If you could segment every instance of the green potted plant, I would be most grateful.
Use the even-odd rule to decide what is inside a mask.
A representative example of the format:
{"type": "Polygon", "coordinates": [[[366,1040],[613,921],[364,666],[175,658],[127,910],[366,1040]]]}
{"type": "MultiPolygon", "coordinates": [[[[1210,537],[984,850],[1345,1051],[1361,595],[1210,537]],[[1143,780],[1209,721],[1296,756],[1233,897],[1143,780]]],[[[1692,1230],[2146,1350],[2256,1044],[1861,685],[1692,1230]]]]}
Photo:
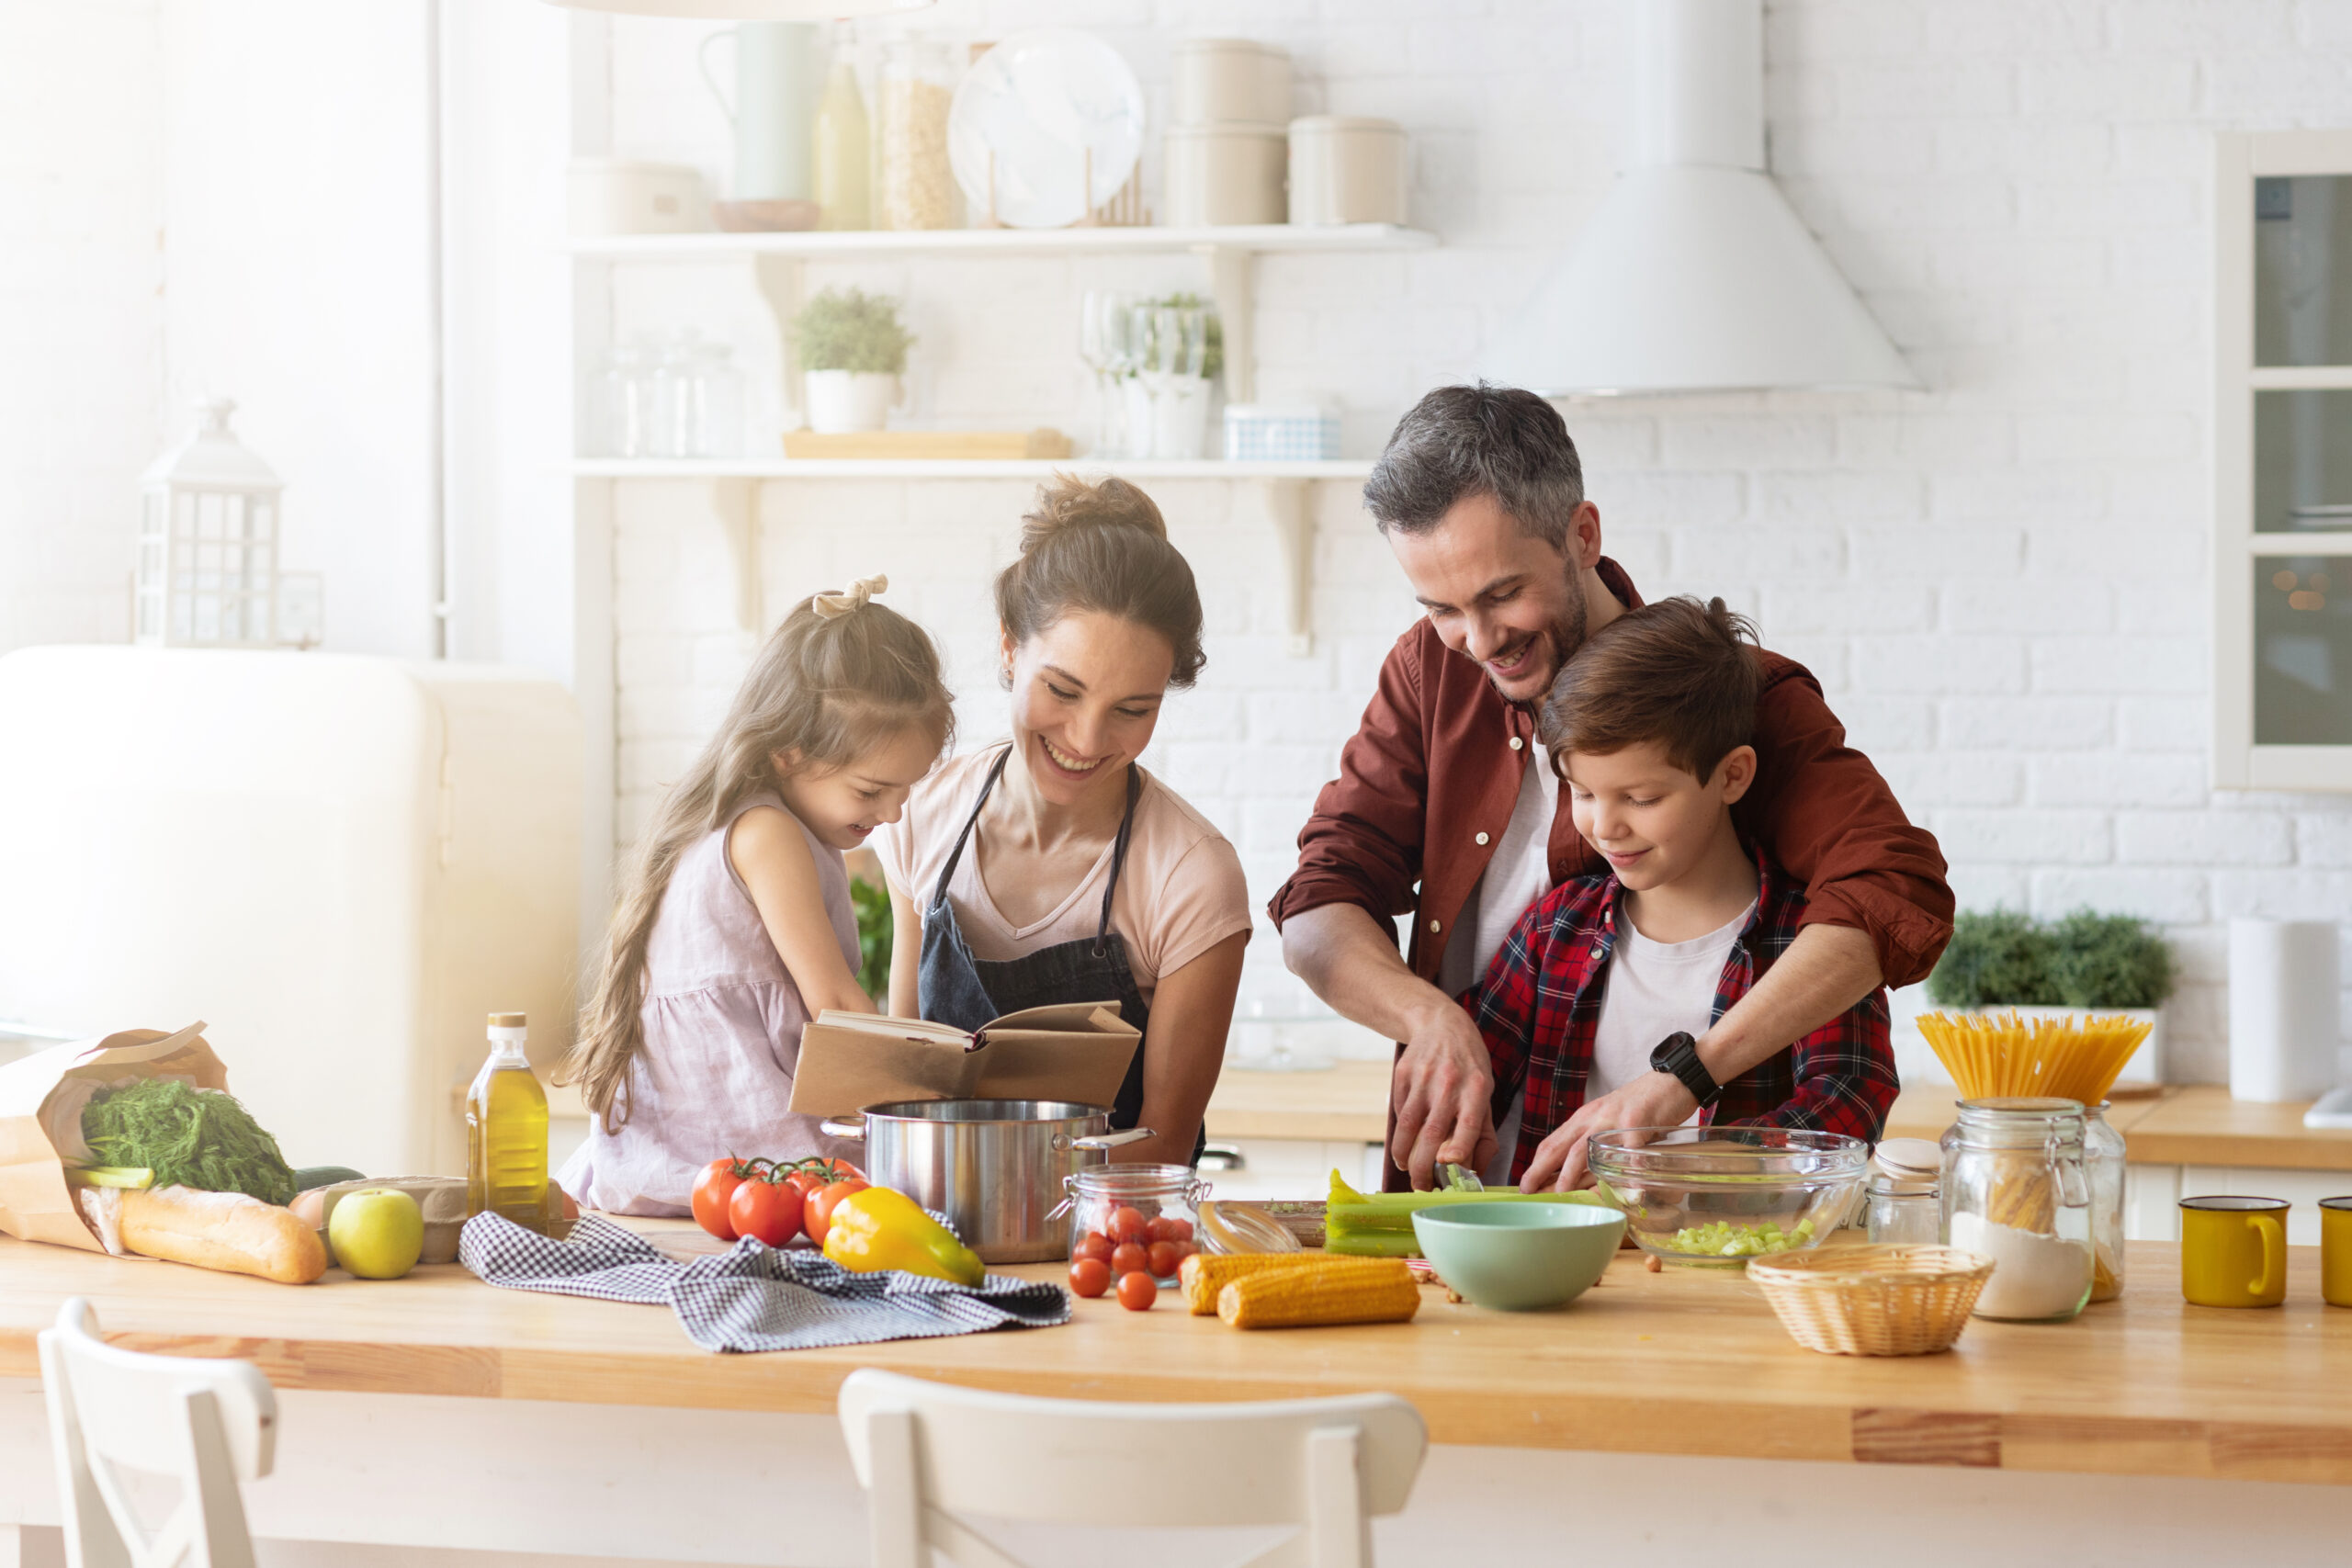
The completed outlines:
{"type": "Polygon", "coordinates": [[[823,434],[881,430],[899,395],[908,348],[915,340],[900,321],[895,300],[854,288],[828,289],[812,297],[793,318],[792,333],[804,375],[805,406],[808,428],[823,434]]]}
{"type": "Polygon", "coordinates": [[[2163,1081],[2163,1006],[2176,986],[2175,968],[2170,946],[2147,923],[2129,916],[2103,915],[2084,908],[2054,922],[2041,922],[2015,911],[1966,912],[1957,918],[1952,939],[1926,983],[1929,1001],[1947,1010],[2014,1011],[2030,1018],[2123,1014],[2151,1024],[2151,1032],[2121,1073],[2120,1082],[2163,1081]]]}

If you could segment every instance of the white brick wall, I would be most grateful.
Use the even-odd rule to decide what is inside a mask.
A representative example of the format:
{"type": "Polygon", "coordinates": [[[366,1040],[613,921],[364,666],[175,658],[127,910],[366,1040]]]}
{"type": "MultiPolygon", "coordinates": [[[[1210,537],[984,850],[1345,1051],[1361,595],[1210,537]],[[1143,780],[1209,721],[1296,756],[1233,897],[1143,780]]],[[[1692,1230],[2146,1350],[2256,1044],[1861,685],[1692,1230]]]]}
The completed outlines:
{"type": "MultiPolygon", "coordinates": [[[[1759,616],[1767,641],[1810,664],[1854,735],[1945,847],[1963,905],[2125,909],[2164,922],[2184,956],[2176,1062],[2187,1077],[2224,1077],[2222,921],[2234,913],[2352,914],[2352,804],[2339,796],[2216,795],[2207,789],[2211,130],[2341,122],[2352,105],[2352,4],[2320,3],[1773,0],[1768,9],[1770,140],[1783,186],[1929,384],[1919,395],[1832,398],[1786,394],[1582,404],[1566,410],[1610,541],[1646,593],[1716,592],[1759,616]]],[[[1095,17],[1165,102],[1168,39],[1229,29],[1287,43],[1299,70],[1298,109],[1390,114],[1413,130],[1416,215],[1446,241],[1430,254],[1270,260],[1262,268],[1259,328],[1264,394],[1324,389],[1345,403],[1349,450],[1374,451],[1399,411],[1430,383],[1463,377],[1608,180],[1627,73],[1623,17],[1600,6],[1158,2],[1095,17]]],[[[1228,486],[1193,483],[1158,491],[1212,605],[1211,662],[1199,692],[1172,704],[1152,761],[1236,839],[1261,898],[1288,870],[1290,840],[1359,709],[1385,642],[1413,613],[1401,579],[1345,486],[1320,496],[1315,653],[1283,657],[1269,577],[1272,547],[1228,486]]],[[[772,486],[765,506],[769,604],[874,569],[949,645],[967,740],[1001,731],[985,582],[1011,548],[1024,486],[772,486]]],[[[1036,261],[868,269],[860,280],[910,291],[921,329],[919,419],[1071,422],[1084,389],[1072,353],[1074,289],[1130,279],[1120,264],[1036,261]]],[[[692,499],[646,488],[621,511],[626,825],[718,700],[744,646],[724,631],[717,536],[692,499]],[[716,650],[680,681],[674,641],[697,633],[716,650]]],[[[692,157],[723,178],[721,126],[693,88],[681,32],[650,25],[633,33],[615,124],[623,152],[692,157]]],[[[1031,6],[964,0],[923,25],[967,40],[1031,22],[1031,6]]],[[[1282,985],[1272,934],[1261,930],[1248,987],[1282,985]]]]}

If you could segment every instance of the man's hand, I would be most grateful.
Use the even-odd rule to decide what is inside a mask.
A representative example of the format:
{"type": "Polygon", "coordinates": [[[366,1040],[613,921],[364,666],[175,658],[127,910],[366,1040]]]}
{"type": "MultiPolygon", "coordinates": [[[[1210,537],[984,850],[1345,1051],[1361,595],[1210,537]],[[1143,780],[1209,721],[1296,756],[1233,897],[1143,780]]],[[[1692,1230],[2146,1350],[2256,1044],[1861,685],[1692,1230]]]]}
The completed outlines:
{"type": "Polygon", "coordinates": [[[1697,1100],[1680,1081],[1669,1073],[1652,1071],[1614,1091],[1587,1102],[1543,1141],[1519,1183],[1522,1191],[1569,1190],[1591,1184],[1586,1145],[1589,1135],[1623,1128],[1657,1128],[1681,1124],[1697,1108],[1697,1100]]]}
{"type": "Polygon", "coordinates": [[[1493,1078],[1490,1055],[1476,1026],[1462,1007],[1439,996],[1442,1005],[1427,1009],[1416,1017],[1392,1074],[1393,1130],[1388,1156],[1396,1167],[1408,1172],[1415,1190],[1431,1189],[1439,1164],[1458,1163],[1477,1172],[1492,1158],[1498,1145],[1491,1113],[1493,1078]]]}

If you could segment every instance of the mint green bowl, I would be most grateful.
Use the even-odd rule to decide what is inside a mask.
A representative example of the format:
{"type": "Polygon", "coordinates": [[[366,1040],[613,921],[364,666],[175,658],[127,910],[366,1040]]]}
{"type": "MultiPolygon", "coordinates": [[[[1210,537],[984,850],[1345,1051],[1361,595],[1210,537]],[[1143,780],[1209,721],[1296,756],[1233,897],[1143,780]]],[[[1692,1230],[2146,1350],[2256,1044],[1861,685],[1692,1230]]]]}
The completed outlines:
{"type": "Polygon", "coordinates": [[[1415,1212],[1412,1224],[1423,1255],[1448,1286],[1476,1305],[1502,1312],[1539,1310],[1568,1303],[1594,1283],[1620,1247],[1625,1217],[1614,1208],[1569,1203],[1464,1203],[1415,1212]]]}

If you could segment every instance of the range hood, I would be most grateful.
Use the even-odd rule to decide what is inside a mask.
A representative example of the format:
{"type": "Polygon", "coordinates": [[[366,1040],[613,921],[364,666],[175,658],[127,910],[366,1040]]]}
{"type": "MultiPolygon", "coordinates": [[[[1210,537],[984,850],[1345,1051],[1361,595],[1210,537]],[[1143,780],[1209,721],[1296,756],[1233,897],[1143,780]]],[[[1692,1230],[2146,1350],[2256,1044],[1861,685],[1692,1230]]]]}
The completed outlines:
{"type": "Polygon", "coordinates": [[[1634,0],[1638,62],[1634,156],[1560,263],[1487,356],[1482,369],[1492,378],[1558,397],[1726,389],[1910,388],[1919,383],[1769,176],[1764,157],[1761,0],[1634,0]]]}

